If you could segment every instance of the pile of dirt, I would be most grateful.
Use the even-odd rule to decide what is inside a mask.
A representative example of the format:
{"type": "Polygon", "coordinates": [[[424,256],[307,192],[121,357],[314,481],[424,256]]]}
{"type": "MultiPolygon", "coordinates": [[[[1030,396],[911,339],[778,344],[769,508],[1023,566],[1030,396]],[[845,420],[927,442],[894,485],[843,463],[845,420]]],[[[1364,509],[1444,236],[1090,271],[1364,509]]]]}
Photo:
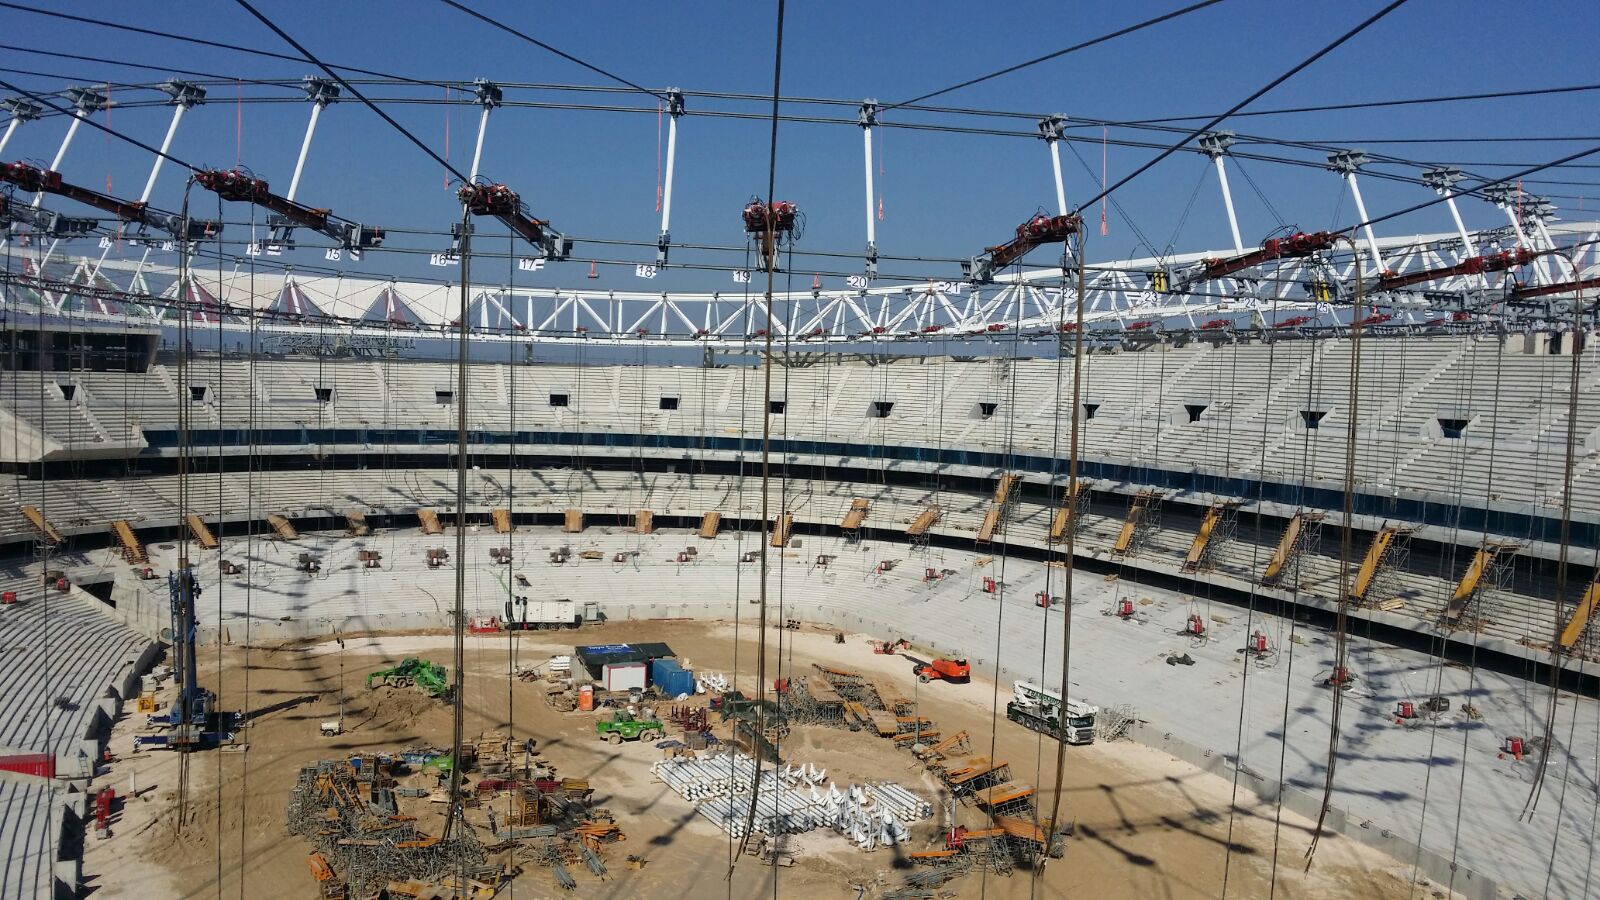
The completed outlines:
{"type": "Polygon", "coordinates": [[[347,720],[346,730],[355,731],[371,727],[387,728],[408,725],[425,716],[447,707],[444,703],[411,688],[397,688],[381,686],[376,688],[365,698],[363,707],[352,712],[347,720]]]}

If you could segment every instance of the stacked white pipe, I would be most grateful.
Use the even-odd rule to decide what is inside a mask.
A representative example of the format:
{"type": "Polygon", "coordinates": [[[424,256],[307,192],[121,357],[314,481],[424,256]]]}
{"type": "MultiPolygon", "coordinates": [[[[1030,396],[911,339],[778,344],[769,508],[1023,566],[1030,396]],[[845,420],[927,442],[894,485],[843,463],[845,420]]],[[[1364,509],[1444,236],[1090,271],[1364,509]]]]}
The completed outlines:
{"type": "Polygon", "coordinates": [[[826,771],[811,764],[791,765],[760,771],[760,791],[754,791],[757,767],[753,759],[736,752],[701,758],[677,758],[659,761],[651,768],[657,779],[698,807],[698,812],[734,838],[743,838],[747,821],[755,832],[772,835],[801,833],[820,828],[835,830],[866,851],[911,840],[908,824],[932,817],[933,805],[897,783],[848,784],[843,790],[831,781],[822,789],[826,771]]]}

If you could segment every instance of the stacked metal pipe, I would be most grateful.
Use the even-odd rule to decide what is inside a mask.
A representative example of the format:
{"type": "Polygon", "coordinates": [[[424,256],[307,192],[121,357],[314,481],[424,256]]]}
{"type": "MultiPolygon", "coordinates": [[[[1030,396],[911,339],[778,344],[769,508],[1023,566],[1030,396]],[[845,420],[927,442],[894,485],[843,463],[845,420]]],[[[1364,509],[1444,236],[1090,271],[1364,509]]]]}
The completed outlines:
{"type": "Polygon", "coordinates": [[[738,752],[709,757],[668,759],[656,763],[651,770],[662,783],[697,806],[699,813],[729,835],[742,839],[748,821],[755,832],[772,835],[801,833],[819,828],[835,829],[865,850],[908,842],[911,837],[907,824],[931,817],[933,805],[897,783],[850,784],[843,790],[830,781],[825,791],[821,789],[827,771],[810,764],[788,764],[780,768],[760,771],[760,792],[752,792],[758,768],[752,759],[738,752]]]}

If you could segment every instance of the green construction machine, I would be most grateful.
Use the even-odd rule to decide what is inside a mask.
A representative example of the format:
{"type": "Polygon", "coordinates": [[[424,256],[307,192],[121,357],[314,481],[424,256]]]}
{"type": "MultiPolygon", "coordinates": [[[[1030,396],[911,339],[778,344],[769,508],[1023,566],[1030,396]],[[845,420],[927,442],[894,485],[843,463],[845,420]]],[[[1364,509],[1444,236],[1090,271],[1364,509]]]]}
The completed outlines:
{"type": "Polygon", "coordinates": [[[406,658],[396,667],[370,673],[366,679],[366,687],[371,690],[376,684],[399,688],[415,687],[433,698],[446,699],[450,696],[451,688],[447,680],[447,668],[418,658],[406,658]]]}
{"type": "Polygon", "coordinates": [[[610,720],[603,720],[596,722],[595,728],[597,736],[605,738],[611,745],[619,744],[625,740],[640,740],[648,743],[657,740],[663,733],[663,724],[658,720],[637,718],[625,711],[618,709],[610,720]]]}

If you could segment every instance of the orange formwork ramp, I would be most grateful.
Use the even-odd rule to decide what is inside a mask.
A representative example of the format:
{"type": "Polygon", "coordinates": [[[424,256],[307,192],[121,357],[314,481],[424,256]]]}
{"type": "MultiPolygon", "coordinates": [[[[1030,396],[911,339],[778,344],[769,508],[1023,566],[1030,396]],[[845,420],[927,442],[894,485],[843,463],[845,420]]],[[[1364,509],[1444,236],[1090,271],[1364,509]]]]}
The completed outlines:
{"type": "Polygon", "coordinates": [[[929,530],[940,518],[939,508],[930,506],[922,510],[907,528],[907,535],[914,538],[925,536],[929,530]]]}
{"type": "Polygon", "coordinates": [[[721,513],[717,511],[707,511],[702,517],[698,531],[698,536],[703,539],[713,539],[717,537],[720,529],[721,513]]]}
{"type": "Polygon", "coordinates": [[[1483,586],[1485,577],[1489,575],[1494,567],[1520,550],[1521,546],[1513,543],[1485,541],[1480,545],[1462,578],[1455,589],[1444,613],[1445,621],[1453,624],[1459,621],[1473,598],[1483,586]]]}
{"type": "Polygon", "coordinates": [[[442,534],[444,529],[435,510],[430,508],[417,509],[420,526],[424,534],[433,535],[442,534]]]}
{"type": "Polygon", "coordinates": [[[840,525],[841,529],[846,531],[857,530],[862,526],[869,512],[869,501],[862,498],[854,498],[840,525]]]}
{"type": "Polygon", "coordinates": [[[1214,504],[1208,508],[1184,561],[1180,571],[1191,573],[1199,570],[1212,543],[1216,537],[1226,515],[1239,505],[1235,502],[1225,502],[1214,504]]]}
{"type": "Polygon", "coordinates": [[[991,542],[994,534],[1000,523],[1002,508],[997,505],[991,507],[985,514],[976,537],[977,544],[987,544],[991,542]]]}
{"type": "Polygon", "coordinates": [[[1359,603],[1367,600],[1376,579],[1396,542],[1411,533],[1412,529],[1408,527],[1385,524],[1374,536],[1360,567],[1350,593],[1350,599],[1359,603]]]}
{"type": "Polygon", "coordinates": [[[288,518],[280,514],[269,514],[264,518],[281,540],[295,540],[299,537],[298,532],[288,518]]]}
{"type": "Polygon", "coordinates": [[[973,793],[974,798],[979,805],[992,809],[1032,797],[1036,791],[1033,785],[1020,782],[1008,781],[973,793]]]}
{"type": "Polygon", "coordinates": [[[1010,501],[1012,493],[1021,480],[1021,475],[1008,473],[1002,476],[997,483],[993,498],[994,504],[1003,506],[1010,501]]]}
{"type": "Polygon", "coordinates": [[[1570,650],[1582,637],[1597,606],[1600,606],[1600,571],[1596,571],[1595,579],[1589,586],[1560,635],[1559,644],[1562,649],[1570,650]]]}
{"type": "Polygon", "coordinates": [[[125,559],[131,564],[142,565],[148,561],[147,554],[144,547],[134,532],[130,524],[126,520],[118,519],[111,523],[113,531],[118,541],[125,559]]]}
{"type": "Polygon", "coordinates": [[[794,517],[792,513],[784,512],[774,521],[770,537],[770,546],[777,548],[786,547],[789,541],[792,529],[794,517]]]}
{"type": "Polygon", "coordinates": [[[204,549],[217,549],[220,545],[217,539],[200,516],[191,513],[185,520],[191,534],[198,544],[204,549]]]}
{"type": "Polygon", "coordinates": [[[1028,841],[1041,845],[1045,843],[1048,837],[1044,829],[1035,824],[1029,819],[1017,816],[995,816],[994,821],[997,827],[1004,832],[1007,837],[1028,841]]]}
{"type": "Polygon", "coordinates": [[[38,508],[30,505],[24,505],[21,510],[24,516],[33,526],[39,532],[52,544],[58,544],[63,542],[63,538],[59,531],[49,522],[38,508]]]}
{"type": "Polygon", "coordinates": [[[1273,584],[1280,579],[1286,566],[1299,549],[1308,524],[1312,521],[1308,513],[1301,511],[1294,514],[1286,524],[1276,549],[1265,569],[1262,578],[1264,584],[1273,584]]]}

